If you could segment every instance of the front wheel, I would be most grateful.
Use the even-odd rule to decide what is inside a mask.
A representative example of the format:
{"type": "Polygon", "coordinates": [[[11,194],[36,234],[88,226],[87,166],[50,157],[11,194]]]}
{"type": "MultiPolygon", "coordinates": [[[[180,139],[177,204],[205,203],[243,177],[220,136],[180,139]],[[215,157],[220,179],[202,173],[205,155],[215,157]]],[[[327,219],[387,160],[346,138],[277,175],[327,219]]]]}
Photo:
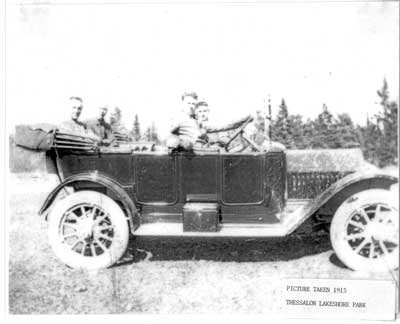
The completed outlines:
{"type": "Polygon", "coordinates": [[[127,249],[129,238],[129,230],[127,220],[123,211],[116,202],[104,194],[94,191],[78,191],[59,201],[54,207],[49,216],[49,227],[48,231],[50,244],[56,255],[62,262],[74,268],[81,268],[89,270],[99,269],[109,267],[118,261],[127,249]]]}
{"type": "Polygon", "coordinates": [[[330,236],[332,245],[339,259],[347,266],[352,269],[367,272],[380,272],[389,271],[398,268],[399,246],[399,217],[398,208],[389,191],[380,189],[371,189],[355,194],[342,203],[336,212],[333,218],[330,229],[330,236]]]}

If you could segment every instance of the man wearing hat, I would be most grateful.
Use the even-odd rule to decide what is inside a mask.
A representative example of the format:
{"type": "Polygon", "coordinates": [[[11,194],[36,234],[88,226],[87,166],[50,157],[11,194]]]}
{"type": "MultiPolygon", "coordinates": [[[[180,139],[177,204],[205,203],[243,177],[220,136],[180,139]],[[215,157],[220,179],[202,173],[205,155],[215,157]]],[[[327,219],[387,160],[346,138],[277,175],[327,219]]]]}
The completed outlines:
{"type": "Polygon", "coordinates": [[[99,109],[99,113],[98,117],[87,121],[87,125],[88,129],[98,136],[101,140],[101,144],[105,145],[109,145],[114,139],[111,126],[110,124],[106,122],[105,117],[108,111],[108,107],[106,106],[101,106],[99,109]]]}

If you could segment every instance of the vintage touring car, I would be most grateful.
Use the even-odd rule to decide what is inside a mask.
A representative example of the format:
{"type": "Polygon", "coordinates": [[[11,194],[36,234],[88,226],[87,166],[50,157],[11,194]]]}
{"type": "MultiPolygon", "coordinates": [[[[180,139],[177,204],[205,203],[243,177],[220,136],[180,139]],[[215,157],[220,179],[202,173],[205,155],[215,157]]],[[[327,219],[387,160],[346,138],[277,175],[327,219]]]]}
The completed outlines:
{"type": "MultiPolygon", "coordinates": [[[[232,152],[230,140],[222,150],[204,149],[185,151],[154,150],[148,144],[143,151],[137,144],[122,144],[117,147],[98,147],[86,139],[52,130],[37,142],[22,146],[46,150],[46,158],[49,171],[58,174],[61,182],[48,196],[38,214],[45,216],[49,223],[49,240],[56,255],[66,264],[74,268],[97,269],[112,266],[122,257],[127,248],[130,236],[274,237],[286,236],[301,230],[308,231],[324,228],[329,230],[332,246],[340,260],[351,269],[365,271],[389,271],[398,267],[399,247],[399,224],[398,199],[395,191],[398,181],[397,177],[368,166],[363,159],[360,149],[282,150],[264,151],[245,138],[251,149],[246,152],[232,152]]],[[[35,136],[25,136],[38,130],[25,128],[16,133],[24,133],[25,142],[35,136]]],[[[243,126],[231,137],[243,136],[243,126]]]]}

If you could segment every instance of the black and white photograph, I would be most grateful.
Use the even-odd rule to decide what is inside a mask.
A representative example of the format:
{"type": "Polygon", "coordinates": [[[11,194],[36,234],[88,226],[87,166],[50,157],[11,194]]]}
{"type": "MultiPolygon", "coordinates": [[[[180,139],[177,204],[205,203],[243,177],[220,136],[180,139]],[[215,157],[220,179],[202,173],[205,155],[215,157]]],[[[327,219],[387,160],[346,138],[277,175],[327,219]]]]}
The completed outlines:
{"type": "Polygon", "coordinates": [[[135,321],[135,315],[236,315],[264,314],[266,319],[396,320],[399,310],[399,217],[398,117],[399,95],[399,1],[215,1],[7,0],[5,4],[5,171],[6,317],[12,320],[17,315],[55,315],[122,314],[135,321]]]}

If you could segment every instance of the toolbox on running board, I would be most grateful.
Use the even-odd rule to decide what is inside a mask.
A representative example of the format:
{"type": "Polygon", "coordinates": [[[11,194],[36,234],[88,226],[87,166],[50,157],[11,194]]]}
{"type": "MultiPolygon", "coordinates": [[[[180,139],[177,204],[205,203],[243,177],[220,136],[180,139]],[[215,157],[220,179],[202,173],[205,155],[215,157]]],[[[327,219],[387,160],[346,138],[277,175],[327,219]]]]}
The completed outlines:
{"type": "Polygon", "coordinates": [[[219,205],[216,203],[196,203],[193,202],[184,204],[183,213],[183,232],[214,232],[218,231],[219,219],[219,205]]]}

